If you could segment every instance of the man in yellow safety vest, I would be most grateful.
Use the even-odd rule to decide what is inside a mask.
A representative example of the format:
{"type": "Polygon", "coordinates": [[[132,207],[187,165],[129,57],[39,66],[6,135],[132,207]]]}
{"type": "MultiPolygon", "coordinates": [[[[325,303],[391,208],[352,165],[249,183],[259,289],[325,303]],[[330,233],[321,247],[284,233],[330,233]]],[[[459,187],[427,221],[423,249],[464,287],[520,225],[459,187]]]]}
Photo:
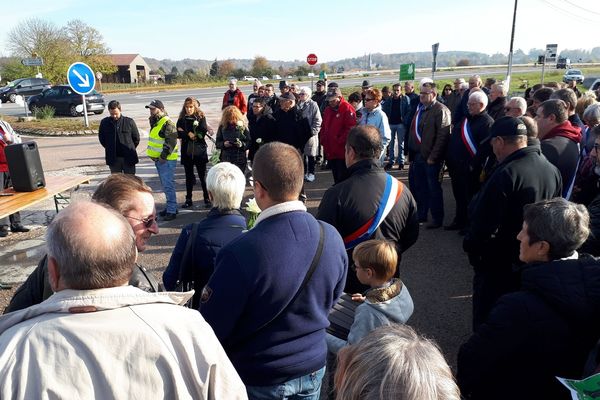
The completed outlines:
{"type": "Polygon", "coordinates": [[[148,145],[146,153],[155,163],[161,184],[163,188],[166,198],[166,208],[159,213],[163,220],[168,221],[175,219],[178,211],[177,207],[174,177],[175,170],[178,156],[177,151],[177,135],[176,126],[167,115],[164,108],[164,104],[159,100],[152,100],[150,104],[144,107],[150,109],[150,115],[149,119],[151,128],[149,136],[148,145]]]}

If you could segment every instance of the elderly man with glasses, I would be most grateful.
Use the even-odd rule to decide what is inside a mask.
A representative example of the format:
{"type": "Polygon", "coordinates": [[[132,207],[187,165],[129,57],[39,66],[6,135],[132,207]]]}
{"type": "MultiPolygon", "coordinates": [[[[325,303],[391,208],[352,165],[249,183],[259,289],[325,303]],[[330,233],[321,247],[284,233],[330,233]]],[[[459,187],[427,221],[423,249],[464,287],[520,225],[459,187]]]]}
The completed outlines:
{"type": "MultiPolygon", "coordinates": [[[[147,241],[152,235],[160,233],[156,218],[156,212],[152,190],[139,177],[125,174],[113,174],[100,184],[92,196],[92,200],[111,206],[125,217],[132,227],[135,237],[135,242],[138,252],[143,252],[146,248],[147,241]]],[[[40,303],[53,294],[48,277],[48,258],[46,254],[25,282],[17,291],[5,311],[6,313],[25,308],[40,303]]],[[[128,284],[150,292],[156,292],[162,289],[152,274],[141,265],[136,264],[128,284]]]]}
{"type": "Polygon", "coordinates": [[[234,78],[230,80],[228,85],[229,89],[225,92],[222,103],[222,110],[229,106],[235,106],[243,113],[241,114],[246,114],[248,108],[247,104],[246,99],[243,93],[237,86],[237,79],[234,78]]]}

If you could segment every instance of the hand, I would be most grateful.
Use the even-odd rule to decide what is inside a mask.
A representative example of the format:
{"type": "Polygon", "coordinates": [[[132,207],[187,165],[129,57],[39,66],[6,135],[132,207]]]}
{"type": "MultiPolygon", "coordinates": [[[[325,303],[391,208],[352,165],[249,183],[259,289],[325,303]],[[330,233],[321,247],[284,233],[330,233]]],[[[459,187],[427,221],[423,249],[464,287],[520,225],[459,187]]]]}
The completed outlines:
{"type": "Polygon", "coordinates": [[[182,132],[185,130],[183,128],[179,127],[177,129],[178,132],[182,132]]]}
{"type": "Polygon", "coordinates": [[[351,297],[352,301],[353,301],[357,302],[362,303],[365,301],[366,297],[359,293],[354,293],[356,294],[352,294],[351,297]]]}
{"type": "Polygon", "coordinates": [[[434,165],[435,163],[435,161],[433,159],[429,158],[427,160],[427,164],[430,165],[434,165]]]}
{"type": "Polygon", "coordinates": [[[228,148],[231,147],[232,147],[232,145],[230,141],[225,141],[224,144],[224,146],[228,148]]]}
{"type": "Polygon", "coordinates": [[[195,140],[196,138],[195,134],[192,132],[188,132],[188,136],[191,140],[195,140]]]}
{"type": "Polygon", "coordinates": [[[159,158],[159,163],[163,164],[166,163],[167,160],[162,158],[159,158]]]}

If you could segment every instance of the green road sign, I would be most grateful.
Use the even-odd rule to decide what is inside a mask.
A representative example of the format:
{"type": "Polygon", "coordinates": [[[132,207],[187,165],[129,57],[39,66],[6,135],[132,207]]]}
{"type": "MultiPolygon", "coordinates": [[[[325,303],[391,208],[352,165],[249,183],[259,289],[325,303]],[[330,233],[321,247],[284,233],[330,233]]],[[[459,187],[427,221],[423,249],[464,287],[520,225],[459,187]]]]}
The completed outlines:
{"type": "Polygon", "coordinates": [[[401,64],[400,69],[399,80],[414,80],[415,72],[415,66],[414,62],[409,64],[401,64]]]}
{"type": "Polygon", "coordinates": [[[321,71],[319,74],[319,79],[324,80],[328,79],[327,78],[327,73],[326,75],[325,71],[321,71]]]}

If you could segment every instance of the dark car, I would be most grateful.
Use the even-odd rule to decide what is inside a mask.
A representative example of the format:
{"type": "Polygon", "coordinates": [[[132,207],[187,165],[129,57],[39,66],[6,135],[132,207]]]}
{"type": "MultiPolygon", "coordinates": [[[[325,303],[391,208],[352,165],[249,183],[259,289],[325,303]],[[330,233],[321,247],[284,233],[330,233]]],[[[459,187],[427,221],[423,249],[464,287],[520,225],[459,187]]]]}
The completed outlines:
{"type": "Polygon", "coordinates": [[[0,100],[4,103],[9,101],[14,103],[17,95],[20,95],[26,97],[39,94],[44,90],[51,87],[50,83],[46,79],[38,78],[21,78],[10,82],[7,86],[0,88],[0,100]]]}
{"type": "MultiPolygon", "coordinates": [[[[30,111],[34,112],[36,108],[40,108],[46,106],[52,106],[55,110],[56,114],[61,114],[73,116],[83,115],[78,106],[82,105],[82,96],[74,92],[69,85],[58,85],[44,91],[38,95],[30,98],[28,102],[30,111]]],[[[95,90],[85,96],[86,101],[87,111],[96,114],[102,114],[105,109],[105,101],[103,95],[95,90]]]]}

